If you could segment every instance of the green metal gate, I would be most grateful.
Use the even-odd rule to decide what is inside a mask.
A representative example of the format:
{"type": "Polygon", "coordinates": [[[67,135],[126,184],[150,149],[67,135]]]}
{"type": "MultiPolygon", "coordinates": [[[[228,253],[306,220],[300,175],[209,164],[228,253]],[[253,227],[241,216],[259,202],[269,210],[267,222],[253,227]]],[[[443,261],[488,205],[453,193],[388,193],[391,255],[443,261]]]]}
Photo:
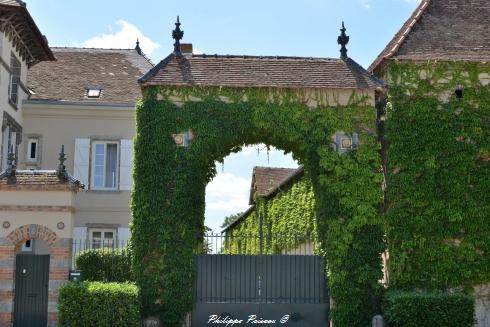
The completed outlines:
{"type": "Polygon", "coordinates": [[[14,308],[14,327],[47,327],[49,269],[50,255],[40,255],[18,254],[16,258],[15,289],[14,308]]]}
{"type": "Polygon", "coordinates": [[[232,326],[236,327],[244,325],[261,326],[277,326],[308,327],[329,326],[329,297],[325,273],[325,265],[323,257],[314,254],[314,241],[307,237],[275,236],[274,243],[271,236],[253,235],[205,235],[203,253],[195,255],[196,271],[194,293],[194,303],[191,327],[204,327],[214,325],[232,326]]]}

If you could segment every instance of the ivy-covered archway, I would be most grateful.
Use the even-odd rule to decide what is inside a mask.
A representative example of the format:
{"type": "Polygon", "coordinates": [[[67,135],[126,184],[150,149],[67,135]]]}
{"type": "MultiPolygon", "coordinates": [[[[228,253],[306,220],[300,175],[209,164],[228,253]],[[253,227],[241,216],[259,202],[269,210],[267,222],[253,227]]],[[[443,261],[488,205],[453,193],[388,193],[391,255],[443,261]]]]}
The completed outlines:
{"type": "Polygon", "coordinates": [[[206,184],[215,176],[215,162],[248,144],[265,143],[292,153],[303,166],[312,183],[315,195],[318,237],[321,242],[321,254],[326,257],[329,289],[333,302],[332,318],[337,327],[368,326],[376,310],[381,277],[381,254],[385,249],[380,215],[383,199],[382,185],[383,179],[377,134],[375,100],[383,85],[347,56],[345,29],[338,41],[342,44],[341,59],[277,57],[217,56],[182,54],[179,43],[182,33],[177,21],[175,50],[140,80],[144,95],[136,110],[137,133],[135,143],[134,189],[132,197],[132,245],[136,278],[140,288],[144,316],[158,315],[166,326],[180,326],[183,318],[192,308],[193,254],[203,241],[206,184]],[[342,137],[354,143],[352,149],[340,149],[342,137]]]}
{"type": "Polygon", "coordinates": [[[339,326],[364,326],[373,313],[381,271],[380,254],[384,250],[379,212],[382,195],[381,187],[382,179],[375,126],[376,114],[369,97],[354,97],[347,106],[319,107],[313,110],[301,101],[301,92],[292,90],[268,91],[257,89],[152,88],[146,89],[145,100],[137,107],[137,137],[135,143],[135,185],[132,204],[133,215],[132,238],[136,270],[146,315],[161,314],[166,324],[176,324],[192,307],[193,251],[202,243],[206,185],[214,176],[215,161],[223,158],[231,152],[238,151],[242,145],[262,142],[291,152],[304,167],[314,186],[317,206],[318,230],[323,252],[328,262],[329,284],[335,307],[333,314],[339,326]],[[331,145],[337,131],[359,135],[359,148],[342,155],[331,145]],[[191,132],[193,136],[188,147],[178,147],[172,134],[183,134],[185,139],[191,132]],[[190,97],[201,97],[202,101],[172,102],[171,97],[186,99],[190,97]],[[279,99],[269,102],[271,93],[279,99]],[[223,96],[235,101],[223,101],[223,96]]]}

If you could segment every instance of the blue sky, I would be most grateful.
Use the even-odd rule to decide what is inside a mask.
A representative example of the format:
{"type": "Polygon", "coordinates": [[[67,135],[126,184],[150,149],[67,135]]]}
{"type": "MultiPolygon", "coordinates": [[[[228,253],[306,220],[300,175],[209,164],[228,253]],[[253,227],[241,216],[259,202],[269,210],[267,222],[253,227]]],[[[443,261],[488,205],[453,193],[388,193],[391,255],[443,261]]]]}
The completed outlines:
{"type": "MultiPolygon", "coordinates": [[[[244,1],[228,0],[181,0],[177,1],[161,0],[129,1],[117,0],[26,0],[27,7],[41,30],[47,37],[51,46],[74,46],[114,48],[134,48],[136,37],[140,39],[143,50],[156,63],[172,51],[171,31],[174,27],[175,18],[179,14],[185,34],[183,42],[192,43],[196,51],[213,54],[285,55],[315,57],[339,57],[339,47],[336,42],[341,22],[345,21],[350,41],[348,46],[349,56],[365,67],[369,65],[394,35],[418,4],[420,0],[248,0],[244,1]]],[[[296,166],[290,155],[284,155],[281,151],[273,150],[269,154],[264,150],[257,152],[254,146],[225,158],[224,167],[218,164],[218,176],[208,185],[207,192],[206,224],[217,232],[224,216],[247,209],[251,170],[255,166],[271,166],[292,167],[296,166]]]]}

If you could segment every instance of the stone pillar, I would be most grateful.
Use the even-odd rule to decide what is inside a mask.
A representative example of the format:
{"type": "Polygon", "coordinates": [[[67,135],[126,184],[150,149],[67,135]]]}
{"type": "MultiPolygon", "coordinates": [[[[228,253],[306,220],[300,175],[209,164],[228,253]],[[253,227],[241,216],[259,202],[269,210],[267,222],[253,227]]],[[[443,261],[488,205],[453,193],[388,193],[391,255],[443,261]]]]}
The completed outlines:
{"type": "Polygon", "coordinates": [[[50,249],[49,281],[48,296],[48,327],[53,327],[58,325],[58,309],[57,305],[58,297],[58,291],[61,285],[68,280],[70,268],[71,268],[71,249],[72,239],[68,238],[59,238],[50,249]]]}
{"type": "Polygon", "coordinates": [[[15,246],[7,239],[0,236],[0,327],[12,327],[13,319],[12,312],[13,314],[14,280],[15,255],[15,246]]]}
{"type": "Polygon", "coordinates": [[[476,322],[477,320],[476,327],[485,327],[490,326],[490,283],[485,285],[480,285],[475,287],[475,306],[476,322]]]}

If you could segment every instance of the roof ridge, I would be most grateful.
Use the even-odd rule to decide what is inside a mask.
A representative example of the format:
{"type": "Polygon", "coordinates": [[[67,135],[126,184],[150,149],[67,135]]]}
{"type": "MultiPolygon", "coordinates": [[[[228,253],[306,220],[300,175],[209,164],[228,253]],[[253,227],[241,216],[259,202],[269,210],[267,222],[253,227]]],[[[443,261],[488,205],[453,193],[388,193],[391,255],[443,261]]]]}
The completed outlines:
{"type": "Polygon", "coordinates": [[[368,71],[371,72],[379,66],[383,61],[392,57],[397,52],[408,36],[412,30],[414,26],[419,20],[422,16],[425,11],[428,7],[431,0],[422,0],[416,9],[402,26],[389,43],[385,47],[378,56],[368,68],[368,71]]]}
{"type": "Polygon", "coordinates": [[[89,47],[85,47],[67,46],[50,46],[50,48],[55,49],[69,49],[88,50],[125,50],[129,51],[132,50],[136,51],[135,49],[131,48],[103,48],[89,47]]]}
{"type": "Polygon", "coordinates": [[[165,66],[169,61],[175,57],[174,53],[172,53],[163,59],[145,74],[143,76],[138,79],[138,83],[143,83],[147,81],[151,78],[159,71],[161,67],[165,66]]]}
{"type": "Polygon", "coordinates": [[[55,51],[58,50],[68,50],[72,49],[77,50],[87,50],[118,51],[134,51],[139,55],[143,57],[147,62],[153,66],[155,66],[155,65],[143,50],[140,54],[136,49],[132,48],[105,48],[85,47],[64,46],[51,46],[49,47],[55,51]]]}
{"type": "Polygon", "coordinates": [[[236,55],[224,54],[226,55],[220,54],[208,54],[205,53],[201,54],[192,54],[192,57],[197,58],[227,58],[234,59],[232,58],[245,59],[280,59],[285,60],[283,59],[302,60],[321,60],[340,61],[340,58],[322,57],[311,57],[313,56],[308,57],[298,56],[276,55],[236,55]]]}
{"type": "Polygon", "coordinates": [[[385,82],[368,71],[363,67],[355,61],[349,57],[346,60],[347,63],[350,64],[362,74],[364,75],[372,81],[377,84],[380,84],[381,87],[385,87],[387,86],[385,82]]]}

